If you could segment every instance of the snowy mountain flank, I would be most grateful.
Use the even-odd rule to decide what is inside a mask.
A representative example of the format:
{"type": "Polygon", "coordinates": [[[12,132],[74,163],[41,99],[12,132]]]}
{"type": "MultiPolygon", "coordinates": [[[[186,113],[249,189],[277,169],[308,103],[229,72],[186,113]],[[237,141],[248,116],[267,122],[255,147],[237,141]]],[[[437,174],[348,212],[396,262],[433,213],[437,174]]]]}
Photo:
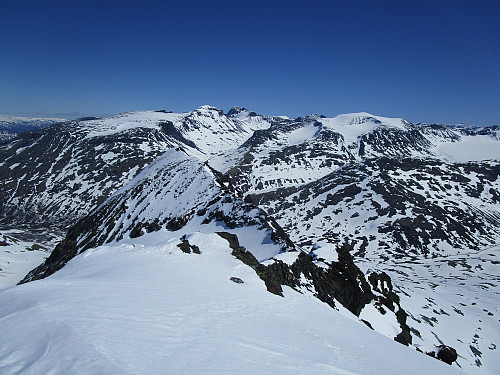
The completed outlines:
{"type": "Polygon", "coordinates": [[[207,373],[414,374],[447,373],[494,374],[500,363],[497,347],[500,343],[500,128],[420,124],[363,113],[346,114],[331,118],[314,115],[304,117],[262,116],[237,106],[226,112],[211,106],[203,106],[191,112],[144,111],[62,122],[10,138],[0,145],[0,261],[0,373],[207,373]]]}

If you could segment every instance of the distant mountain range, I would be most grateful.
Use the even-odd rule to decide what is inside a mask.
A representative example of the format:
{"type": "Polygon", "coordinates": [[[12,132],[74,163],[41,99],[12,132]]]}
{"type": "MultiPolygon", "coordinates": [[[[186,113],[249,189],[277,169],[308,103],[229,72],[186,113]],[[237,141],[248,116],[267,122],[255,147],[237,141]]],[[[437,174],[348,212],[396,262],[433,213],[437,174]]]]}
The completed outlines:
{"type": "MultiPolygon", "coordinates": [[[[220,239],[242,266],[252,269],[270,293],[286,297],[289,289],[325,302],[334,312],[343,314],[396,341],[461,368],[470,374],[493,374],[498,367],[500,254],[500,126],[476,127],[410,123],[403,119],[386,118],[365,113],[346,114],[331,118],[314,115],[297,118],[282,116],[262,116],[238,106],[225,113],[212,106],[203,106],[191,112],[146,111],[60,122],[5,139],[0,148],[0,228],[5,231],[44,232],[52,234],[47,243],[53,244],[54,233],[66,233],[47,259],[26,275],[16,274],[16,283],[56,277],[75,256],[85,265],[82,257],[106,246],[143,246],[149,252],[152,237],[163,236],[185,254],[209,253],[209,242],[193,241],[199,234],[220,239]]],[[[4,250],[16,242],[4,233],[4,250]]]]}
{"type": "Polygon", "coordinates": [[[12,139],[18,134],[25,132],[36,130],[49,126],[56,123],[66,121],[65,119],[55,118],[36,118],[20,117],[0,115],[0,142],[12,139]]]}

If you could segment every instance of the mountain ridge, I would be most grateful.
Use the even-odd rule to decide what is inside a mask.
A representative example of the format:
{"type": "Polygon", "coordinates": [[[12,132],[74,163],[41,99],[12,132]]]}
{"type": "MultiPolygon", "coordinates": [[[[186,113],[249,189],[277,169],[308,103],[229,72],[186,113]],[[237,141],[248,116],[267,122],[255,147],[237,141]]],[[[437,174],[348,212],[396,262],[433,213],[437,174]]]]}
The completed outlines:
{"type": "Polygon", "coordinates": [[[413,124],[406,121],[359,113],[342,115],[332,118],[313,115],[294,119],[282,116],[262,116],[238,106],[225,113],[215,107],[203,106],[194,111],[178,114],[161,111],[132,112],[103,118],[67,122],[18,137],[0,147],[0,175],[4,181],[0,210],[0,223],[4,225],[56,225],[59,229],[72,228],[43,265],[29,273],[23,282],[43,278],[64,267],[70,259],[93,248],[131,239],[147,238],[153,232],[178,234],[176,241],[187,252],[196,252],[188,238],[199,230],[225,236],[236,258],[253,269],[271,291],[280,294],[286,286],[317,298],[336,309],[344,308],[384,335],[438,357],[445,346],[456,348],[459,356],[455,363],[473,374],[494,366],[498,326],[494,318],[499,312],[492,301],[498,294],[497,266],[500,189],[500,127],[471,128],[460,126],[413,124]],[[446,269],[457,280],[474,280],[473,285],[465,287],[428,269],[446,269]],[[458,149],[475,150],[478,161],[458,162],[458,149]],[[457,336],[450,332],[450,324],[463,321],[472,328],[457,336]],[[488,302],[483,312],[476,311],[475,293],[488,302]],[[250,245],[248,230],[252,230],[259,245],[250,245]],[[452,292],[443,294],[435,285],[442,283],[452,292]],[[482,331],[485,323],[493,334],[482,331]],[[493,277],[494,284],[484,284],[493,277]]]}

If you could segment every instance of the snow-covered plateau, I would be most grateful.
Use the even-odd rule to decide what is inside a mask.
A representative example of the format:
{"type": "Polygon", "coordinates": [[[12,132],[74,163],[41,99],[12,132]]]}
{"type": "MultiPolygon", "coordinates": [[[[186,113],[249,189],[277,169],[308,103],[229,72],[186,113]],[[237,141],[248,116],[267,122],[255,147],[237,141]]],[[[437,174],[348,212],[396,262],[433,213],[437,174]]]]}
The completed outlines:
{"type": "Polygon", "coordinates": [[[0,143],[0,374],[149,374],[153,373],[344,374],[496,374],[500,365],[500,187],[500,126],[476,127],[461,125],[414,124],[405,120],[362,113],[345,114],[330,118],[314,115],[304,117],[262,116],[239,106],[225,111],[206,105],[190,112],[142,111],[62,122],[33,131],[14,135],[0,143]]]}

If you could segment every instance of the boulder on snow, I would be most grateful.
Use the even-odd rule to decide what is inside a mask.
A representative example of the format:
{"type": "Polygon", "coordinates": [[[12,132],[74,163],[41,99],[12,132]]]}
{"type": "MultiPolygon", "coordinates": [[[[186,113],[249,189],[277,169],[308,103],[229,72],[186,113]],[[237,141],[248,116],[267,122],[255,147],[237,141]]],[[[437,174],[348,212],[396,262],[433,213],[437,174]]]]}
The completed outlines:
{"type": "Polygon", "coordinates": [[[458,357],[457,353],[455,349],[451,347],[442,345],[444,346],[441,346],[437,353],[437,358],[446,363],[451,365],[458,357]]]}
{"type": "Polygon", "coordinates": [[[236,277],[230,277],[230,280],[234,282],[234,283],[241,284],[245,282],[241,279],[236,277]]]}
{"type": "Polygon", "coordinates": [[[182,238],[181,239],[181,243],[177,245],[184,253],[190,253],[201,254],[201,252],[198,246],[190,244],[188,240],[184,237],[182,238]]]}

